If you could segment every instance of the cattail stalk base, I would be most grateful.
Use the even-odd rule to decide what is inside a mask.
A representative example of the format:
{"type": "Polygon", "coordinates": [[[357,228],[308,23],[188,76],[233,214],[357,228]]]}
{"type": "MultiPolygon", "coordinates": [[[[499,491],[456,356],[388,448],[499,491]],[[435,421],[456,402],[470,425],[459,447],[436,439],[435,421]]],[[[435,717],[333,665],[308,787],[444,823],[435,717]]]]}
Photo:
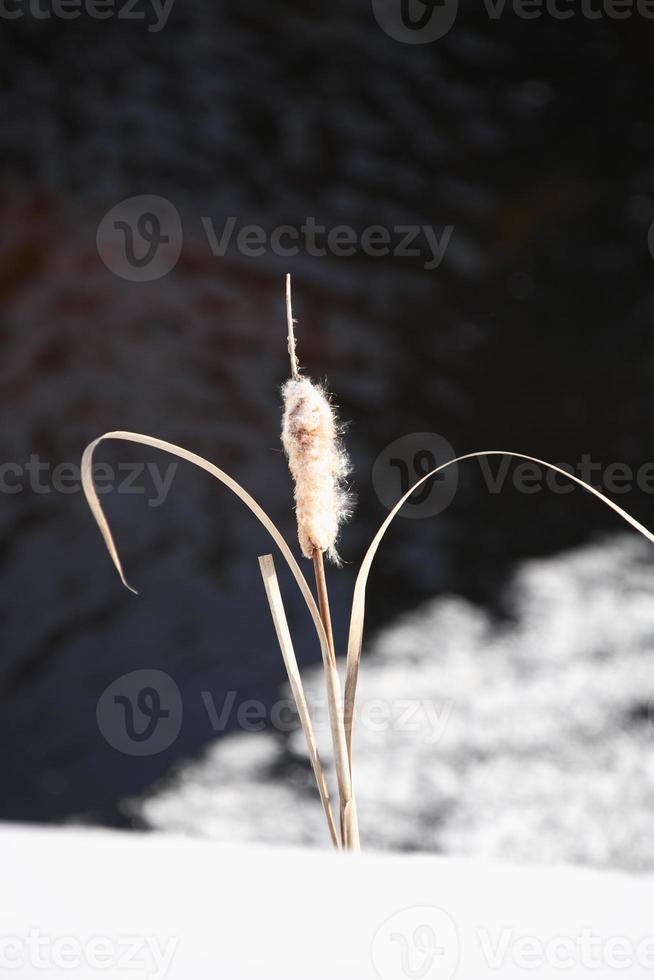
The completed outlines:
{"type": "Polygon", "coordinates": [[[342,847],[347,850],[356,851],[360,850],[356,805],[353,797],[351,775],[346,741],[342,707],[341,688],[337,666],[323,556],[321,551],[315,550],[313,556],[313,562],[319,611],[327,639],[329,656],[324,665],[327,696],[336,771],[340,802],[340,826],[342,847]]]}

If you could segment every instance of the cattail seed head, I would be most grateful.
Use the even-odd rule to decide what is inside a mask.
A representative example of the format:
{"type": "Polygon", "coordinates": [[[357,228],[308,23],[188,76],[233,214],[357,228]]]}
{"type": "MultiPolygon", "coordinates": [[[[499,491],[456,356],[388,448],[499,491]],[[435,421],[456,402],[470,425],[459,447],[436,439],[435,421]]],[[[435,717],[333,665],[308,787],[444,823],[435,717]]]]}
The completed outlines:
{"type": "Polygon", "coordinates": [[[336,544],[341,525],[350,516],[351,502],[344,481],[349,469],[349,460],[339,437],[339,431],[333,408],[324,390],[306,378],[297,377],[287,381],[282,388],[284,406],[282,440],[295,486],[294,491],[299,543],[304,556],[311,559],[316,551],[325,552],[332,562],[339,563],[336,544]]]}

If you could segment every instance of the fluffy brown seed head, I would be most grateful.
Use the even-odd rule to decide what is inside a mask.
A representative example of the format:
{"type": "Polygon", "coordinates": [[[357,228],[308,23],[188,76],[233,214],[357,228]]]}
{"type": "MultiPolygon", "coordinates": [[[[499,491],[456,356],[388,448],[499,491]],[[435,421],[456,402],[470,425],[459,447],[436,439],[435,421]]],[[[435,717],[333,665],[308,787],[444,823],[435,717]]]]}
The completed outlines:
{"type": "Polygon", "coordinates": [[[286,382],[282,390],[284,406],[282,440],[295,486],[295,500],[299,543],[304,556],[311,559],[315,551],[325,552],[333,562],[339,563],[336,544],[340,527],[350,514],[350,500],[344,482],[349,469],[349,462],[341,442],[333,409],[324,390],[307,379],[298,377],[286,382]]]}

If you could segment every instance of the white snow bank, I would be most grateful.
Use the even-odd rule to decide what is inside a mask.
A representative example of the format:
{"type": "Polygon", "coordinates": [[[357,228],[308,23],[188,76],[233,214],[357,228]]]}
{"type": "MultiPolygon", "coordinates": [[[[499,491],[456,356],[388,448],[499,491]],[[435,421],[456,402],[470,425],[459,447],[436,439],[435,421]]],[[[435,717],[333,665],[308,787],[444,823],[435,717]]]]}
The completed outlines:
{"type": "Polygon", "coordinates": [[[94,977],[163,980],[346,980],[426,978],[473,980],[499,975],[504,980],[547,977],[646,978],[654,966],[653,877],[590,870],[507,868],[449,858],[370,854],[356,859],[321,851],[221,844],[162,835],[142,835],[93,830],[30,829],[5,825],[0,831],[2,862],[2,910],[0,914],[0,973],[26,980],[94,977]]]}

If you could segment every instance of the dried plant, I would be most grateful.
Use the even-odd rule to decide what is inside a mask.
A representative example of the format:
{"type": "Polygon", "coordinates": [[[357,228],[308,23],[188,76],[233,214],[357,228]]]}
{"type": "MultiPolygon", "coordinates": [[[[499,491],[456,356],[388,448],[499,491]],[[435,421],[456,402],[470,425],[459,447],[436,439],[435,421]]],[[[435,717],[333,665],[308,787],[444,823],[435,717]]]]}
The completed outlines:
{"type": "Polygon", "coordinates": [[[340,687],[323,558],[325,552],[335,563],[339,563],[336,546],[339,529],[350,514],[350,499],[343,482],[349,469],[349,461],[341,443],[334,410],[324,390],[299,375],[291,300],[290,275],[286,276],[288,344],[292,376],[282,388],[284,405],[282,439],[293,478],[299,542],[303,555],[313,561],[320,614],[328,642],[328,656],[323,660],[333,748],[339,793],[341,841],[346,849],[359,850],[359,839],[356,806],[353,797],[340,687]]]}
{"type": "Polygon", "coordinates": [[[592,494],[653,544],[654,534],[596,489],[560,467],[526,455],[500,450],[477,451],[445,462],[418,480],[393,507],[374,537],[364,557],[355,581],[347,649],[345,692],[342,700],[322,554],[337,561],[336,546],[339,530],[349,513],[349,502],[343,482],[348,469],[347,458],[342,447],[334,411],[324,390],[299,375],[290,298],[290,277],[287,277],[287,309],[289,350],[292,377],[283,387],[284,417],[282,438],[294,481],[298,535],[303,555],[313,561],[318,603],[282,534],[258,503],[233,478],[206,459],[171,443],[139,433],[116,431],[103,434],[85,449],[82,460],[82,484],[86,498],[123,584],[133,592],[124,575],[120,559],[93,483],[93,455],[100,442],[109,439],[128,441],[164,450],[209,472],[240,499],[266,528],[291,570],[311,616],[320,643],[326,681],[332,741],[340,802],[340,836],[336,829],[328,789],[317,746],[271,554],[259,558],[260,569],[285,667],[300,719],[332,843],[349,850],[359,849],[357,814],[352,787],[352,754],[353,718],[364,628],[366,591],[371,565],[385,534],[397,514],[416,489],[449,467],[470,459],[501,455],[538,464],[555,472],[592,494]]]}

